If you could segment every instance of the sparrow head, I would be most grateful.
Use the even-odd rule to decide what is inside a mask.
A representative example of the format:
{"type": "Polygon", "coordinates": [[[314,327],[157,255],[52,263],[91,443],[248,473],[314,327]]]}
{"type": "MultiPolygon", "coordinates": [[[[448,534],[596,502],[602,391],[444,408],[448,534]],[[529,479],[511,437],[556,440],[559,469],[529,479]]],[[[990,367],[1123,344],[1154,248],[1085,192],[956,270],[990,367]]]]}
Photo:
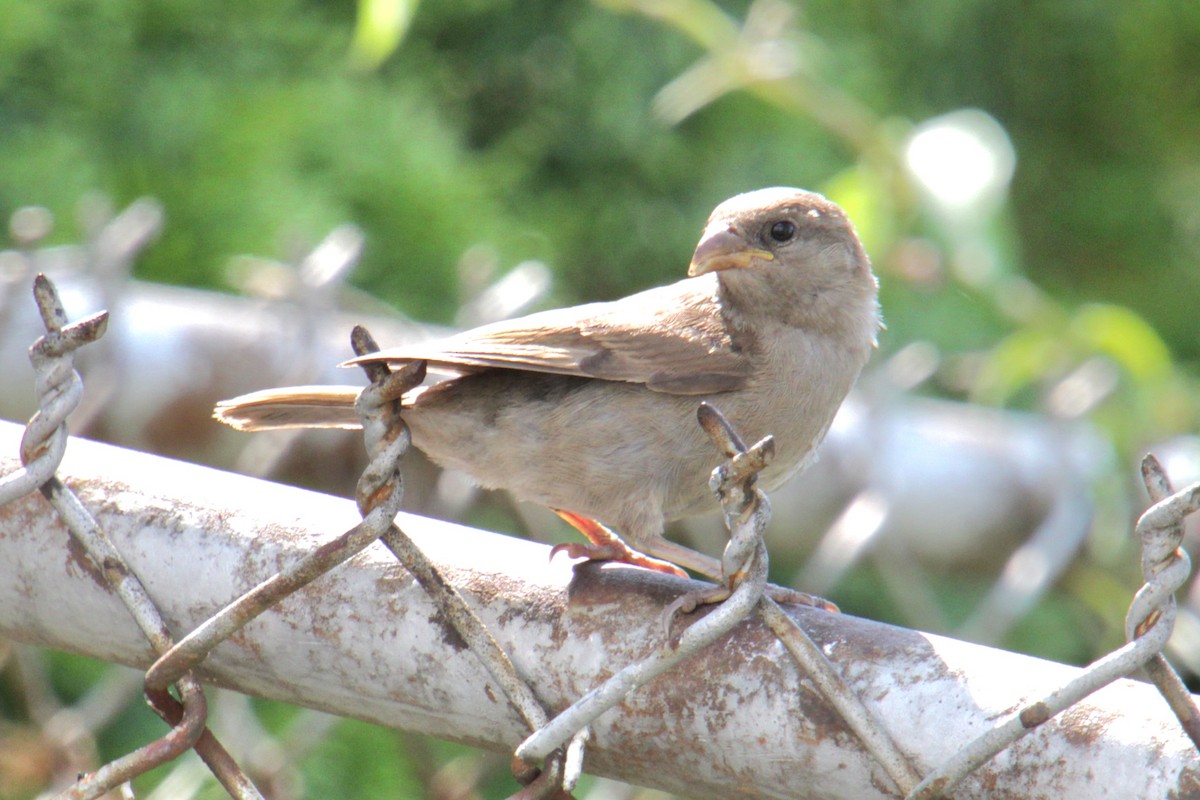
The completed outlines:
{"type": "Polygon", "coordinates": [[[835,332],[860,348],[873,343],[880,324],[876,281],[866,254],[850,222],[840,207],[818,194],[794,188],[769,188],[738,195],[720,204],[711,214],[687,273],[693,277],[715,272],[729,307],[740,313],[769,317],[794,327],[835,332]]]}
{"type": "Polygon", "coordinates": [[[769,263],[805,264],[835,245],[846,248],[850,261],[865,260],[856,235],[844,212],[836,205],[819,194],[795,188],[775,187],[740,194],[723,202],[712,212],[689,266],[688,275],[692,277],[715,271],[744,268],[769,263]]]}

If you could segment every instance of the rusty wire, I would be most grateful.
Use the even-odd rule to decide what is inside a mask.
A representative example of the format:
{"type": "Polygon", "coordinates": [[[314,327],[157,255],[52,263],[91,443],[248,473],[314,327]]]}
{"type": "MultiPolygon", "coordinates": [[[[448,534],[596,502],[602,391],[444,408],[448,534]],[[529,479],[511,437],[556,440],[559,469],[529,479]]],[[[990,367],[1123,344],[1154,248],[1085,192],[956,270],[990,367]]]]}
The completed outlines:
{"type": "MultiPolygon", "coordinates": [[[[759,615],[814,683],[823,697],[834,707],[867,750],[879,763],[902,791],[908,791],[919,782],[919,776],[887,733],[882,721],[863,704],[822,651],[794,620],[786,614],[768,591],[759,606],[759,615]]],[[[766,465],[763,456],[769,461],[774,446],[764,452],[758,444],[749,449],[723,415],[714,407],[702,403],[698,414],[699,422],[729,460],[728,464],[719,466],[712,475],[710,486],[720,501],[727,525],[732,532],[746,513],[769,508],[764,495],[758,504],[752,498],[754,476],[766,465]]],[[[727,548],[722,566],[727,570],[736,568],[734,563],[729,563],[727,548]]],[[[765,528],[767,519],[760,523],[765,528]]]]}
{"type": "Polygon", "coordinates": [[[699,418],[715,445],[730,457],[730,462],[715,469],[711,484],[718,496],[731,534],[723,565],[727,575],[723,585],[689,593],[667,607],[663,627],[668,627],[677,610],[690,611],[702,603],[722,602],[713,612],[692,624],[676,637],[669,636],[645,658],[628,665],[601,684],[592,689],[517,747],[515,758],[531,763],[542,760],[588,727],[589,723],[644,684],[712,644],[753,611],[767,586],[768,556],[761,537],[771,513],[765,495],[753,487],[754,476],[769,463],[774,450],[773,441],[769,436],[748,450],[716,409],[703,403],[699,418]]]}
{"type": "MultiPolygon", "coordinates": [[[[1188,513],[1178,509],[1169,516],[1165,527],[1139,521],[1137,532],[1143,543],[1143,576],[1149,582],[1166,569],[1182,570],[1184,574],[1178,578],[1181,584],[1187,577],[1190,561],[1186,551],[1179,547],[1183,536],[1182,519],[1188,513]]],[[[1167,701],[1192,742],[1200,749],[1200,713],[1192,696],[1164,655],[1160,651],[1145,666],[1146,672],[1167,701]]],[[[1142,462],[1142,474],[1150,498],[1156,505],[1174,495],[1170,482],[1157,458],[1148,454],[1142,462]]],[[[1136,619],[1132,603],[1127,618],[1127,637],[1131,638],[1149,619],[1136,619]]],[[[1164,601],[1173,619],[1177,605],[1173,593],[1168,593],[1164,601]]]]}
{"type": "MultiPolygon", "coordinates": [[[[358,403],[372,460],[360,479],[355,497],[365,521],[250,590],[175,644],[148,595],[78,499],[53,476],[67,445],[66,418],[82,397],[82,383],[73,368],[72,351],[102,335],[108,314],[101,313],[70,326],[50,280],[38,275],[34,294],[49,332],[30,351],[38,377],[39,410],[28,426],[21,446],[22,468],[0,481],[0,503],[19,497],[39,487],[75,536],[103,570],[160,657],[145,674],[146,693],[156,711],[174,727],[170,734],[81,778],[63,797],[93,798],[194,747],[232,797],[259,797],[255,787],[204,726],[207,712],[202,689],[190,672],[215,646],[276,603],[384,536],[387,546],[406,564],[503,688],[513,704],[533,729],[545,723],[547,714],[529,688],[516,674],[514,666],[462,599],[392,521],[403,497],[398,464],[411,440],[407,429],[394,412],[401,394],[424,380],[423,362],[393,374],[384,365],[369,365],[374,383],[363,392],[358,403]],[[183,702],[176,701],[167,688],[177,682],[183,702]]],[[[546,796],[557,791],[564,781],[564,758],[560,755],[549,761],[547,771],[526,773],[524,796],[546,796]]],[[[364,329],[356,329],[352,338],[358,356],[379,349],[364,329]]],[[[579,736],[573,744],[571,762],[577,770],[585,737],[579,736]]]]}
{"type": "Polygon", "coordinates": [[[530,763],[539,761],[569,742],[573,736],[598,716],[623,700],[628,694],[716,641],[753,610],[766,585],[765,552],[765,547],[756,550],[756,556],[740,583],[716,610],[690,626],[676,639],[669,639],[660,645],[646,658],[622,668],[608,680],[591,690],[527,739],[517,748],[516,758],[530,763]]]}
{"type": "MultiPolygon", "coordinates": [[[[393,374],[382,364],[365,365],[373,384],[362,391],[356,405],[363,420],[364,433],[371,460],[356,486],[356,501],[364,521],[259,584],[219,611],[160,656],[146,673],[147,691],[160,692],[205,658],[214,647],[278,602],[345,561],[380,538],[401,561],[443,611],[449,621],[505,691],[514,706],[533,730],[546,722],[547,714],[526,684],[518,677],[511,661],[458,594],[393,522],[403,497],[399,464],[411,441],[410,433],[396,412],[401,395],[424,380],[425,364],[419,361],[393,374]]],[[[562,757],[554,758],[541,781],[536,771],[523,776],[539,796],[555,791],[562,781],[562,757]]],[[[352,344],[357,355],[364,355],[379,348],[361,326],[352,332],[352,344]]]]}
{"type": "MultiPolygon", "coordinates": [[[[184,672],[202,661],[213,648],[278,602],[349,559],[383,536],[400,507],[403,497],[398,470],[398,462],[409,446],[410,438],[405,425],[380,432],[370,416],[365,422],[372,459],[357,485],[356,498],[363,521],[264,581],[219,611],[186,636],[147,671],[147,687],[160,689],[173,682],[184,672]]],[[[425,379],[423,365],[393,374],[380,376],[377,382],[364,390],[359,401],[360,411],[378,417],[382,408],[425,379]]],[[[305,263],[306,271],[317,271],[320,260],[315,253],[305,263]]],[[[335,273],[346,268],[344,262],[337,262],[335,273]]]]}
{"type": "MultiPolygon", "coordinates": [[[[546,725],[549,717],[541,702],[517,672],[512,662],[462,596],[441,574],[434,564],[393,521],[381,537],[384,543],[432,599],[450,624],[501,687],[509,701],[531,729],[536,731],[546,725]]],[[[363,422],[364,436],[372,459],[361,479],[357,497],[360,513],[370,513],[372,503],[396,494],[400,479],[399,456],[403,454],[394,450],[395,441],[403,440],[405,449],[411,437],[399,411],[401,394],[425,378],[426,362],[413,362],[395,373],[383,362],[367,362],[362,365],[372,383],[359,396],[356,407],[363,422]]],[[[514,777],[527,786],[518,795],[523,798],[549,796],[565,785],[573,785],[575,775],[566,773],[567,755],[560,753],[547,760],[546,769],[540,773],[527,765],[513,762],[514,777]]],[[[355,355],[364,356],[380,349],[365,327],[356,326],[350,338],[355,355]]],[[[570,764],[581,765],[586,736],[579,735],[572,741],[570,764]]]]}
{"type": "Polygon", "coordinates": [[[1127,644],[1090,664],[1082,673],[1039,700],[1027,702],[1000,723],[971,742],[929,774],[908,796],[908,800],[925,800],[940,797],[980,765],[1057,714],[1114,681],[1153,663],[1151,675],[1192,741],[1197,742],[1197,709],[1181,682],[1161,653],[1171,635],[1175,617],[1175,594],[1190,574],[1190,560],[1180,548],[1183,536],[1183,518],[1200,509],[1200,482],[1171,495],[1166,477],[1156,459],[1149,455],[1143,462],[1142,473],[1149,494],[1156,502],[1139,518],[1135,529],[1142,547],[1142,563],[1145,582],[1131,602],[1126,622],[1127,644]]]}
{"type": "MultiPolygon", "coordinates": [[[[0,760],[12,765],[16,759],[32,765],[42,761],[46,786],[72,786],[80,774],[85,774],[97,765],[98,747],[95,732],[125,710],[141,686],[140,674],[120,670],[111,671],[73,706],[61,706],[50,683],[47,667],[41,653],[32,648],[14,646],[13,650],[24,702],[32,719],[37,726],[41,742],[51,750],[30,758],[30,753],[17,754],[7,734],[0,746],[0,760]]],[[[24,797],[18,786],[0,776],[0,796],[7,788],[24,797]]]]}
{"type": "Polygon", "coordinates": [[[901,790],[907,792],[919,782],[920,776],[892,739],[878,715],[868,709],[841,676],[822,650],[772,598],[765,596],[759,610],[760,616],[817,687],[820,693],[840,715],[865,748],[884,769],[901,790]]]}
{"type": "Polygon", "coordinates": [[[36,373],[35,387],[40,408],[28,422],[21,446],[22,468],[0,480],[0,505],[41,488],[52,478],[65,452],[68,437],[66,419],[82,398],[82,382],[74,368],[74,350],[101,337],[106,329],[108,316],[105,311],[69,325],[53,284],[41,274],[34,280],[34,297],[47,331],[30,349],[30,358],[36,373]]]}
{"type": "Polygon", "coordinates": [[[860,701],[819,648],[767,593],[768,556],[762,535],[770,518],[770,505],[766,495],[754,487],[757,474],[769,464],[774,454],[774,441],[770,435],[749,448],[717,407],[702,402],[698,410],[698,422],[729,461],[714,468],[709,485],[719,502],[731,538],[722,555],[723,584],[685,594],[670,604],[664,613],[665,642],[644,659],[626,667],[590,691],[520,745],[515,754],[519,760],[536,761],[566,743],[572,734],[586,733],[588,724],[642,685],[712,643],[758,606],[761,616],[868,750],[904,792],[918,783],[919,776],[893,742],[876,714],[871,713],[860,701]],[[691,613],[699,604],[722,603],[716,611],[687,628],[677,639],[670,636],[671,621],[678,612],[691,613]]]}
{"type": "MultiPolygon", "coordinates": [[[[34,369],[39,407],[27,426],[20,447],[22,468],[0,481],[0,504],[39,488],[75,539],[98,566],[114,592],[118,595],[156,652],[164,652],[172,643],[171,635],[149,595],[77,496],[55,476],[68,439],[66,419],[82,398],[82,382],[74,368],[74,351],[104,335],[108,315],[104,311],[73,324],[69,323],[53,283],[39,273],[33,283],[34,298],[47,331],[29,350],[34,369]]],[[[186,674],[177,681],[182,702],[165,691],[146,693],[152,708],[173,727],[166,735],[88,774],[81,775],[73,785],[58,796],[65,798],[95,798],[194,747],[232,796],[250,798],[259,796],[248,780],[205,726],[207,711],[202,688],[194,676],[186,674]]]]}
{"type": "MultiPolygon", "coordinates": [[[[190,633],[157,660],[147,672],[147,687],[160,688],[170,684],[175,678],[201,661],[218,644],[242,628],[260,614],[296,591],[350,558],[380,538],[397,511],[402,497],[401,492],[395,491],[389,496],[374,495],[376,502],[362,522],[273,575],[223,608],[190,633]]],[[[406,438],[398,437],[392,443],[392,450],[402,452],[407,443],[406,438]]]]}

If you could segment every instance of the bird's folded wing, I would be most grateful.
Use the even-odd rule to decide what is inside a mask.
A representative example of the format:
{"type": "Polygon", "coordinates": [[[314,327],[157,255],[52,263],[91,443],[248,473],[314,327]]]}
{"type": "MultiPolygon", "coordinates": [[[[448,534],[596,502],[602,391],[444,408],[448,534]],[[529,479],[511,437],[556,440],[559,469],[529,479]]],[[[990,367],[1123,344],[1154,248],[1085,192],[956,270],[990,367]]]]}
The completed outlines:
{"type": "Polygon", "coordinates": [[[715,295],[715,281],[689,280],[607,303],[596,303],[542,312],[477,328],[447,338],[388,349],[347,363],[385,360],[393,363],[427,359],[431,366],[466,372],[486,368],[516,369],[644,384],[652,390],[675,394],[692,395],[716,393],[743,387],[750,369],[746,344],[729,326],[715,295]]]}

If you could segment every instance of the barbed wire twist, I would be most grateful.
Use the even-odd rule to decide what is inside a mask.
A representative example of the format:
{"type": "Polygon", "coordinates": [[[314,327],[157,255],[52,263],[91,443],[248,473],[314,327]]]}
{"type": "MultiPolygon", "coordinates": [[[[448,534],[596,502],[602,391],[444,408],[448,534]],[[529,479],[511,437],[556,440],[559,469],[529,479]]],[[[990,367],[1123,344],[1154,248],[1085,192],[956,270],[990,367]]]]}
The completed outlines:
{"type": "MultiPolygon", "coordinates": [[[[356,486],[356,503],[364,521],[275,574],[213,615],[162,656],[147,672],[147,686],[161,688],[204,659],[213,648],[281,600],[381,539],[427,592],[451,624],[500,685],[510,701],[532,728],[545,722],[546,713],[527,685],[518,677],[511,661],[458,594],[410,539],[393,522],[403,500],[400,463],[412,439],[398,412],[401,395],[424,381],[425,363],[419,361],[393,373],[384,364],[370,363],[363,365],[372,382],[360,394],[355,404],[361,418],[370,460],[356,486]]],[[[526,771],[516,774],[519,781],[530,784],[533,797],[553,791],[561,781],[561,758],[554,758],[546,772],[526,771]]],[[[356,356],[379,350],[366,328],[355,327],[350,338],[356,356]]]]}
{"type": "MultiPolygon", "coordinates": [[[[589,692],[523,742],[516,752],[516,758],[533,762],[562,745],[573,732],[581,730],[640,686],[705,648],[758,607],[760,615],[863,744],[903,791],[916,784],[919,778],[886,731],[878,717],[864,706],[820,649],[771,596],[773,588],[767,583],[768,553],[762,536],[771,517],[769,500],[755,485],[757,474],[769,464],[774,454],[774,439],[769,436],[748,447],[717,407],[701,402],[697,421],[728,460],[713,470],[709,484],[720,505],[731,538],[722,555],[723,584],[685,594],[670,604],[662,616],[665,642],[644,659],[629,665],[589,692]],[[717,609],[672,638],[669,625],[678,612],[688,613],[705,603],[721,603],[717,609]]],[[[835,611],[834,605],[799,592],[779,591],[781,597],[794,597],[804,604],[835,611]]]]}
{"type": "MultiPolygon", "coordinates": [[[[0,481],[0,504],[39,489],[116,593],[156,652],[165,652],[172,644],[171,634],[142,584],[75,494],[55,476],[68,442],[67,418],[82,398],[82,381],[74,367],[74,351],[100,338],[107,328],[108,312],[101,312],[70,324],[53,283],[41,273],[33,281],[33,294],[47,332],[30,349],[39,406],[23,433],[20,450],[23,467],[0,481]]],[[[80,775],[75,784],[58,796],[64,798],[95,798],[194,747],[225,788],[235,797],[258,798],[253,786],[205,726],[207,708],[201,685],[190,673],[178,679],[180,701],[165,690],[146,693],[151,706],[172,728],[167,734],[90,773],[80,775]]]]}
{"type": "Polygon", "coordinates": [[[68,439],[67,418],[82,398],[82,381],[74,368],[73,350],[101,338],[107,327],[108,312],[101,312],[70,325],[52,283],[41,274],[34,279],[34,297],[47,332],[30,347],[29,356],[35,371],[35,388],[39,407],[29,421],[22,439],[20,453],[23,467],[0,480],[0,505],[37,490],[53,477],[64,455],[68,439]]]}
{"type": "MultiPolygon", "coordinates": [[[[516,711],[533,731],[544,726],[549,718],[544,706],[517,672],[511,660],[463,598],[406,533],[389,519],[389,525],[382,535],[383,542],[431,598],[447,621],[498,684],[516,711]]],[[[360,510],[365,513],[372,510],[372,504],[396,496],[400,479],[399,460],[412,438],[400,412],[400,400],[404,392],[423,381],[426,373],[426,361],[410,362],[394,374],[383,362],[366,362],[361,365],[372,383],[356,400],[371,461],[360,480],[356,496],[360,510]]],[[[527,787],[516,795],[522,798],[546,797],[566,784],[572,786],[579,775],[564,772],[567,762],[574,768],[582,762],[582,750],[588,737],[585,731],[578,731],[567,751],[548,759],[544,770],[514,759],[512,767],[514,777],[527,787]]],[[[356,326],[351,333],[352,348],[357,356],[368,355],[380,349],[365,327],[356,326]]]]}
{"type": "Polygon", "coordinates": [[[703,403],[698,415],[702,426],[723,452],[732,452],[730,463],[714,469],[711,483],[721,502],[727,521],[734,523],[727,549],[728,570],[724,584],[684,595],[669,606],[664,613],[664,630],[678,610],[692,611],[699,603],[721,602],[714,611],[692,624],[676,637],[669,636],[646,657],[628,665],[591,690],[524,741],[516,750],[515,758],[531,764],[545,758],[636,689],[712,644],[753,611],[767,587],[768,558],[762,535],[771,512],[763,494],[756,489],[748,496],[734,490],[734,485],[753,485],[755,475],[769,463],[774,444],[770,437],[756,444],[751,455],[736,458],[747,450],[731,427],[716,408],[703,403]]]}
{"type": "MultiPolygon", "coordinates": [[[[1183,519],[1199,505],[1196,496],[1200,489],[1200,483],[1174,494],[1167,475],[1156,457],[1147,454],[1142,463],[1142,475],[1153,506],[1142,515],[1134,529],[1143,545],[1142,562],[1143,575],[1147,584],[1160,587],[1152,598],[1148,592],[1139,591],[1131,604],[1126,620],[1126,637],[1131,640],[1150,625],[1165,627],[1169,636],[1174,624],[1176,612],[1175,590],[1185,583],[1190,573],[1190,560],[1185,550],[1180,547],[1184,534],[1183,519]],[[1160,619],[1155,616],[1157,608],[1162,608],[1160,619]]],[[[1200,750],[1200,711],[1189,691],[1160,651],[1145,666],[1147,673],[1168,703],[1195,746],[1200,750]]]]}
{"type": "MultiPolygon", "coordinates": [[[[759,603],[760,616],[814,683],[822,696],[834,707],[862,744],[902,790],[915,785],[920,778],[892,740],[881,720],[864,705],[819,647],[781,607],[769,587],[759,603]]],[[[748,448],[724,416],[704,402],[697,413],[700,423],[729,460],[715,469],[710,479],[710,487],[718,499],[727,526],[732,533],[730,544],[723,553],[722,562],[726,575],[736,575],[745,568],[743,558],[750,540],[742,531],[751,525],[763,531],[770,518],[769,498],[754,487],[756,474],[769,464],[774,452],[773,438],[769,437],[748,448]]],[[[837,607],[820,598],[797,592],[795,599],[803,604],[835,612],[837,607]]],[[[766,551],[760,536],[755,544],[766,551]]],[[[780,593],[781,599],[789,599],[786,593],[780,593]]]]}
{"type": "Polygon", "coordinates": [[[1188,578],[1191,563],[1181,549],[1184,517],[1200,509],[1200,482],[1174,494],[1159,464],[1152,455],[1143,460],[1143,477],[1151,498],[1158,500],[1139,518],[1135,530],[1142,546],[1142,563],[1145,583],[1132,599],[1126,620],[1127,644],[1087,666],[1081,674],[1039,700],[1028,702],[985,734],[972,741],[932,772],[908,795],[908,800],[925,800],[940,797],[979,766],[1062,711],[1119,678],[1132,674],[1144,665],[1155,664],[1156,683],[1193,742],[1200,746],[1196,734],[1197,713],[1194,702],[1161,653],[1170,637],[1175,619],[1174,593],[1188,578]]]}

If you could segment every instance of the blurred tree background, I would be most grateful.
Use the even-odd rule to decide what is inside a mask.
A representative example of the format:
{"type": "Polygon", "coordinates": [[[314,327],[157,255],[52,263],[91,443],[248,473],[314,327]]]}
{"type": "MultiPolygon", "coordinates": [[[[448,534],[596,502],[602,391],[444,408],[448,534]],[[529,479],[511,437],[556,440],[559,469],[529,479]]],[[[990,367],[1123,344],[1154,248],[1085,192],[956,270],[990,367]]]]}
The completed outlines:
{"type": "MultiPolygon", "coordinates": [[[[723,37],[722,27],[746,18],[747,3],[727,3],[719,24],[715,7],[687,2],[393,4],[411,16],[393,53],[357,29],[354,3],[217,3],[48,0],[0,4],[0,212],[41,203],[67,221],[80,195],[99,188],[123,203],[145,193],[160,198],[171,216],[166,234],[140,266],[142,277],[219,286],[221,268],[231,253],[281,254],[347,219],[365,227],[371,244],[356,280],[414,315],[448,320],[454,307],[453,264],[472,244],[488,243],[507,260],[541,257],[556,268],[562,300],[609,297],[675,277],[710,207],[735,191],[776,183],[822,188],[864,159],[866,142],[846,134],[824,94],[838,91],[887,125],[864,134],[899,144],[908,125],[964,106],[985,109],[1007,130],[1020,157],[1008,211],[1017,262],[1038,284],[1067,299],[1121,301],[1151,320],[1182,359],[1200,355],[1188,312],[1200,283],[1195,264],[1200,247],[1200,11],[1186,3],[1031,4],[1019,12],[989,3],[805,3],[786,21],[778,9],[758,8],[759,24],[785,37],[778,63],[761,63],[762,74],[735,76],[731,88],[757,80],[758,92],[732,92],[669,125],[655,96],[723,37]],[[809,93],[770,92],[772,72],[800,74],[809,93]]],[[[873,252],[885,276],[889,254],[885,240],[873,252]]],[[[914,220],[893,207],[901,231],[914,220]]]]}
{"type": "MultiPolygon", "coordinates": [[[[145,194],[161,200],[168,217],[165,233],[138,264],[138,278],[227,289],[226,269],[233,255],[248,253],[291,259],[348,220],[366,231],[367,249],[352,281],[414,318],[450,323],[463,298],[459,264],[467,252],[486,252],[499,264],[541,259],[552,268],[554,305],[618,296],[680,277],[705,216],[720,199],[766,185],[798,185],[825,192],[850,210],[881,277],[887,328],[877,363],[919,340],[936,346],[945,358],[927,393],[999,406],[1054,412],[1050,389],[1096,358],[1108,365],[1113,385],[1088,407],[1089,418],[1114,442],[1121,481],[1145,448],[1167,436],[1196,432],[1195,362],[1200,358],[1195,302],[1200,294],[1200,4],[1149,2],[712,2],[706,0],[467,0],[419,5],[415,0],[224,2],[0,0],[0,216],[34,203],[51,209],[61,241],[79,239],[71,225],[79,199],[99,190],[123,205],[145,194]],[[991,169],[967,199],[939,193],[915,134],[948,120],[979,136],[991,169]]],[[[308,796],[403,796],[383,787],[420,779],[422,758],[399,758],[418,774],[362,769],[364,747],[395,761],[396,740],[342,722],[343,738],[334,738],[305,766],[308,796]]],[[[1080,661],[1094,655],[1085,644],[1039,641],[1046,630],[1069,628],[1080,604],[1098,614],[1116,599],[1087,596],[1111,586],[1089,571],[1075,571],[1071,604],[1059,622],[1027,630],[1021,648],[1080,661]]],[[[934,156],[950,158],[956,139],[932,139],[934,156]]],[[[1136,585],[1136,556],[1115,585],[1136,585]]],[[[121,753],[121,741],[101,742],[107,757],[121,753]]],[[[1119,616],[1100,638],[1120,637],[1119,616]]],[[[74,666],[57,667],[69,688],[74,666]]]]}

